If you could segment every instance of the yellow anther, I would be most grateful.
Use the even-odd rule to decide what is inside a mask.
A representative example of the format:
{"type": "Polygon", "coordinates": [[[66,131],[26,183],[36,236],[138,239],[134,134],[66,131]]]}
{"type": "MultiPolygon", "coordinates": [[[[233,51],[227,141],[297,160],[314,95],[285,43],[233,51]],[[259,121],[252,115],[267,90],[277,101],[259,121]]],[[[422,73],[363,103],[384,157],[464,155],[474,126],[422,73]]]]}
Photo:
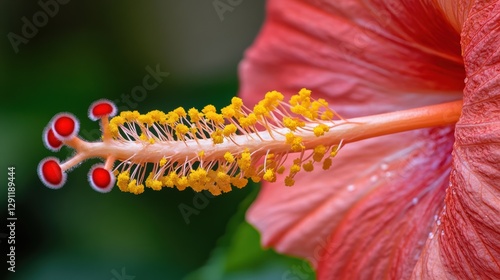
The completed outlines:
{"type": "Polygon", "coordinates": [[[153,118],[148,114],[144,115],[140,115],[137,120],[138,120],[139,123],[147,124],[147,125],[151,126],[154,122],[153,118]]]}
{"type": "Polygon", "coordinates": [[[288,176],[286,176],[285,179],[285,186],[293,186],[295,182],[295,181],[292,177],[288,176]]]}
{"type": "Polygon", "coordinates": [[[295,164],[295,162],[290,168],[290,174],[294,174],[298,173],[301,169],[300,162],[299,164],[295,164]]]}
{"type": "Polygon", "coordinates": [[[129,122],[133,122],[137,120],[140,115],[141,114],[137,111],[124,111],[120,113],[120,116],[125,119],[125,121],[129,122]]]}
{"type": "Polygon", "coordinates": [[[323,170],[327,170],[331,167],[332,163],[332,159],[330,158],[325,158],[325,160],[323,162],[323,167],[322,165],[323,170]]]}
{"type": "Polygon", "coordinates": [[[333,110],[332,112],[330,109],[328,109],[326,110],[322,113],[321,118],[323,120],[332,120],[334,116],[333,110]]]}
{"type": "Polygon", "coordinates": [[[320,124],[313,128],[313,130],[314,134],[318,137],[322,136],[327,132],[329,131],[329,127],[325,124],[320,124]]]}
{"type": "Polygon", "coordinates": [[[195,108],[192,108],[188,110],[188,114],[191,122],[196,122],[200,121],[203,117],[204,115],[201,113],[195,108]]]}
{"type": "Polygon", "coordinates": [[[170,125],[172,126],[179,121],[180,116],[176,113],[174,112],[170,112],[166,115],[166,119],[165,123],[170,125]]]}
{"type": "Polygon", "coordinates": [[[173,112],[175,112],[178,116],[182,117],[186,117],[187,115],[185,109],[183,107],[179,107],[173,110],[173,112]]]}
{"type": "Polygon", "coordinates": [[[162,182],[158,180],[155,180],[151,177],[153,177],[153,174],[151,172],[150,174],[146,180],[145,183],[146,186],[152,188],[154,190],[161,190],[162,186],[162,182]]]}
{"type": "Polygon", "coordinates": [[[285,135],[287,144],[290,144],[291,148],[292,151],[297,152],[301,151],[306,148],[305,147],[302,142],[302,138],[298,136],[296,136],[291,132],[290,132],[285,135]]]}
{"type": "Polygon", "coordinates": [[[178,177],[178,179],[176,181],[176,186],[178,190],[182,191],[186,189],[189,185],[187,176],[180,176],[182,177],[178,177]]]}
{"type": "Polygon", "coordinates": [[[210,120],[217,124],[224,124],[224,119],[222,115],[211,111],[209,111],[205,113],[205,117],[209,120],[210,120]]]}
{"type": "Polygon", "coordinates": [[[164,185],[167,187],[173,188],[175,186],[178,179],[178,175],[174,172],[170,172],[168,175],[163,177],[162,180],[163,185],[164,185]]]}
{"type": "Polygon", "coordinates": [[[224,192],[228,192],[231,191],[231,177],[227,174],[223,172],[219,171],[218,171],[216,175],[217,186],[224,192]]]}
{"type": "Polygon", "coordinates": [[[158,122],[158,123],[162,122],[165,118],[166,114],[158,110],[153,110],[148,113],[149,117],[154,121],[152,122],[158,122]]]}
{"type": "Polygon", "coordinates": [[[162,167],[167,163],[167,159],[166,158],[162,158],[159,163],[159,166],[162,167]]]}
{"type": "Polygon", "coordinates": [[[270,168],[266,170],[263,176],[263,179],[270,182],[275,182],[276,180],[276,176],[274,170],[270,168]]]}
{"type": "Polygon", "coordinates": [[[247,128],[255,125],[257,121],[257,116],[253,113],[249,113],[247,117],[241,117],[238,119],[239,123],[243,128],[247,128]]]}
{"type": "Polygon", "coordinates": [[[330,157],[332,157],[332,158],[336,156],[338,152],[338,146],[334,145],[336,146],[333,146],[331,151],[330,153],[330,157]]]}
{"type": "Polygon", "coordinates": [[[233,105],[235,110],[240,110],[242,107],[243,106],[243,102],[241,98],[237,97],[233,97],[231,100],[231,105],[233,105]]]}
{"type": "Polygon", "coordinates": [[[232,163],[235,161],[234,156],[229,152],[225,152],[224,157],[224,158],[227,162],[231,164],[232,163]]]}
{"type": "Polygon", "coordinates": [[[229,124],[225,126],[223,130],[223,135],[227,137],[228,137],[233,134],[237,131],[237,127],[233,124],[229,124]]]}
{"type": "Polygon", "coordinates": [[[211,112],[215,113],[216,111],[216,110],[215,106],[214,106],[210,104],[210,105],[205,106],[202,110],[203,113],[206,114],[209,112],[211,112]]]}
{"type": "Polygon", "coordinates": [[[317,162],[320,162],[325,154],[327,150],[327,148],[326,147],[322,145],[319,145],[314,148],[313,156],[313,160],[317,162]]]}
{"type": "Polygon", "coordinates": [[[117,116],[111,119],[109,123],[109,131],[110,131],[112,136],[116,138],[119,134],[119,127],[123,125],[126,121],[126,119],[120,115],[121,116],[117,116]]]}
{"type": "Polygon", "coordinates": [[[208,188],[208,190],[212,195],[217,196],[221,194],[221,190],[218,186],[211,184],[208,188]]]}
{"type": "Polygon", "coordinates": [[[303,164],[303,168],[306,172],[310,172],[313,171],[314,168],[313,163],[312,161],[308,161],[308,162],[303,164]]]}
{"type": "Polygon", "coordinates": [[[137,185],[137,181],[138,180],[134,179],[128,184],[127,189],[128,193],[129,192],[137,195],[143,193],[144,191],[144,185],[140,184],[141,185],[137,185]]]}
{"type": "Polygon", "coordinates": [[[261,104],[257,104],[256,106],[255,104],[253,111],[256,116],[267,116],[269,115],[269,111],[266,107],[261,104]]]}
{"type": "Polygon", "coordinates": [[[128,185],[130,180],[130,176],[128,171],[124,171],[119,174],[117,178],[117,185],[121,191],[126,192],[128,189],[128,185]]]}
{"type": "Polygon", "coordinates": [[[182,124],[177,124],[175,128],[175,133],[177,138],[183,140],[185,136],[189,131],[189,129],[186,125],[182,124]]]}
{"type": "Polygon", "coordinates": [[[217,129],[210,135],[212,139],[214,144],[220,144],[224,142],[223,132],[219,129],[217,129]]]}
{"type": "Polygon", "coordinates": [[[302,97],[310,97],[311,93],[311,90],[305,89],[307,88],[302,88],[299,92],[298,94],[302,97]]]}
{"type": "Polygon", "coordinates": [[[237,164],[241,171],[244,173],[248,171],[251,165],[251,156],[250,152],[246,151],[244,151],[241,155],[239,159],[237,160],[237,164]]]}
{"type": "Polygon", "coordinates": [[[248,180],[246,178],[242,178],[232,177],[231,180],[231,184],[237,187],[237,188],[241,188],[245,187],[248,183],[248,180]]]}
{"type": "Polygon", "coordinates": [[[229,105],[225,107],[224,106],[221,110],[221,113],[224,118],[228,119],[232,118],[236,116],[236,110],[235,110],[233,105],[229,105]]]}
{"type": "Polygon", "coordinates": [[[283,117],[283,122],[284,126],[288,128],[292,131],[294,131],[299,127],[303,127],[305,126],[305,122],[297,118],[283,117]]]}

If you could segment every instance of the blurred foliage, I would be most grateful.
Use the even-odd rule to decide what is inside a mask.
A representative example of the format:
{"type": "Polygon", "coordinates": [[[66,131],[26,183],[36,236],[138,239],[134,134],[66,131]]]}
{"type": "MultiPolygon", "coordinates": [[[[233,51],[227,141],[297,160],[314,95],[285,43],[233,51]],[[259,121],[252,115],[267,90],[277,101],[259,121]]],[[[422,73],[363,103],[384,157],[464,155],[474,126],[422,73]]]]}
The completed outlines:
{"type": "Polygon", "coordinates": [[[315,279],[315,274],[307,261],[292,258],[288,258],[278,254],[272,250],[265,250],[260,247],[260,237],[257,231],[249,224],[245,220],[245,214],[248,208],[257,195],[259,189],[255,189],[241,204],[237,213],[231,218],[225,235],[219,240],[217,248],[213,252],[207,264],[195,272],[189,275],[185,280],[205,280],[218,279],[225,280],[256,279],[267,280],[265,279],[300,280],[315,279]]]}
{"type": "MultiPolygon", "coordinates": [[[[211,103],[219,107],[226,105],[238,90],[237,64],[257,34],[264,17],[264,0],[245,1],[220,18],[210,1],[143,1],[139,2],[71,1],[59,8],[27,43],[19,44],[17,54],[8,38],[11,32],[21,36],[24,16],[30,21],[42,10],[39,1],[7,1],[0,2],[0,30],[5,37],[0,44],[0,76],[2,99],[0,104],[1,148],[0,166],[5,174],[8,166],[16,166],[16,273],[7,272],[5,265],[0,279],[115,279],[123,271],[139,279],[181,279],[187,275],[202,275],[204,279],[253,279],[252,275],[262,277],[280,276],[294,260],[260,249],[258,233],[244,222],[244,211],[255,195],[256,187],[250,187],[215,198],[206,198],[206,205],[186,222],[179,210],[179,204],[193,205],[198,197],[191,191],[180,192],[170,189],[155,192],[149,189],[139,197],[114,190],[108,195],[97,194],[89,187],[86,177],[90,166],[100,160],[89,160],[68,173],[68,181],[62,189],[55,191],[43,187],[36,174],[37,163],[44,157],[54,155],[61,159],[71,156],[72,150],[64,148],[55,154],[44,148],[41,139],[42,130],[53,115],[63,111],[72,112],[81,120],[81,136],[92,141],[99,137],[98,125],[86,118],[88,105],[99,97],[117,100],[118,105],[145,112],[154,109],[169,110],[178,106],[199,107],[211,103]],[[142,99],[127,103],[122,96],[130,96],[133,88],[141,84],[148,65],[155,70],[156,65],[170,75],[142,99]],[[246,205],[238,211],[238,205],[246,198],[246,205]],[[206,269],[216,262],[223,266],[206,269]]],[[[4,222],[7,215],[6,189],[0,201],[4,222]]],[[[6,241],[1,239],[1,253],[5,257],[7,250],[6,241]]],[[[43,4],[56,1],[42,0],[43,4]]]]}

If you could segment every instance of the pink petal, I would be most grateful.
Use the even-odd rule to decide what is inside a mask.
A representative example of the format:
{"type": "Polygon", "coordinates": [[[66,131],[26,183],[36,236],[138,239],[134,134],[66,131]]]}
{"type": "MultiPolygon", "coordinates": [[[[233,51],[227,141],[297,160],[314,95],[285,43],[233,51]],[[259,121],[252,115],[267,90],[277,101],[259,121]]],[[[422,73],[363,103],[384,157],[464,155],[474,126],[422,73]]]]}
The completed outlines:
{"type": "Polygon", "coordinates": [[[240,95],[249,100],[257,100],[267,91],[276,89],[289,94],[295,93],[304,86],[314,91],[314,96],[329,97],[335,109],[345,117],[366,115],[454,100],[460,97],[463,86],[464,72],[458,33],[443,20],[441,12],[431,7],[404,4],[399,1],[354,1],[318,0],[314,1],[298,0],[269,0],[267,20],[257,40],[247,52],[240,66],[241,86],[240,95]]]}
{"type": "MultiPolygon", "coordinates": [[[[456,127],[456,141],[454,149],[453,168],[450,187],[446,195],[446,207],[443,214],[441,227],[435,228],[438,238],[429,241],[415,270],[414,276],[418,278],[433,278],[448,279],[458,277],[465,279],[500,279],[500,46],[500,1],[476,1],[468,12],[462,32],[462,41],[467,81],[464,91],[464,107],[461,118],[456,127]]],[[[459,7],[469,6],[463,4],[459,7]]]]}
{"type": "Polygon", "coordinates": [[[278,184],[265,186],[247,215],[247,219],[261,231],[264,245],[273,247],[279,252],[305,257],[318,268],[319,279],[330,279],[343,276],[352,279],[378,279],[390,273],[397,278],[407,279],[412,271],[433,223],[435,213],[441,209],[448,180],[453,134],[453,129],[449,128],[415,131],[400,135],[388,136],[361,142],[355,145],[347,145],[335,160],[331,171],[320,170],[297,176],[296,185],[290,188],[278,184]]]}
{"type": "MultiPolygon", "coordinates": [[[[247,53],[240,69],[242,79],[241,94],[248,102],[258,100],[265,91],[276,89],[289,94],[304,86],[312,89],[315,96],[329,99],[334,109],[346,117],[366,115],[442,102],[462,97],[464,72],[459,41],[462,22],[466,23],[463,34],[464,57],[470,82],[466,86],[464,117],[458,125],[454,165],[456,169],[452,181],[456,187],[457,198],[448,194],[446,216],[441,216],[451,159],[452,131],[448,128],[415,131],[351,144],[343,149],[330,172],[316,171],[297,179],[296,186],[287,189],[279,184],[266,184],[247,215],[248,220],[260,230],[264,246],[271,246],[282,252],[308,258],[318,269],[318,276],[323,279],[343,276],[351,278],[409,278],[414,270],[414,277],[432,277],[472,275],[486,266],[493,275],[498,272],[498,196],[498,161],[498,84],[498,19],[493,19],[492,13],[500,14],[492,1],[479,2],[487,8],[478,8],[466,19],[462,10],[456,11],[445,1],[442,7],[435,7],[415,1],[332,1],[270,0],[268,6],[268,18],[257,41],[247,53]],[[483,242],[481,252],[488,256],[476,259],[472,245],[483,242]],[[453,232],[453,239],[442,239],[438,227],[453,232]],[[380,168],[385,165],[396,177],[386,178],[380,168]],[[472,211],[475,221],[466,221],[464,211],[472,211]],[[461,270],[456,268],[457,261],[469,266],[461,270]],[[420,254],[427,239],[429,247],[420,254]],[[476,124],[487,118],[490,124],[476,124]],[[481,233],[469,235],[482,226],[481,233]],[[469,242],[469,246],[462,246],[461,242],[469,242]]],[[[466,10],[471,5],[461,3],[460,8],[466,10]]]]}

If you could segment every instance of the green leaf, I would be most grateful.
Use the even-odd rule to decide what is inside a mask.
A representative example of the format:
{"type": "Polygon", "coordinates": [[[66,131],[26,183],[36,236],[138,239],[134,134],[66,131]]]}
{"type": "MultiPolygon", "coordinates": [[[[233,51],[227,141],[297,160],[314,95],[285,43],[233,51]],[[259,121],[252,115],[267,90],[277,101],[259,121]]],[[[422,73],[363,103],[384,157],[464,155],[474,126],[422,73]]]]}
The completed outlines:
{"type": "Polygon", "coordinates": [[[185,280],[212,280],[217,279],[224,280],[247,279],[285,279],[294,280],[315,279],[315,273],[311,268],[307,261],[279,254],[271,249],[264,249],[260,244],[260,236],[256,229],[245,221],[245,213],[255,198],[258,192],[258,188],[254,186],[255,190],[241,203],[239,211],[232,217],[228,225],[226,233],[219,241],[217,247],[212,253],[211,257],[205,265],[198,270],[186,277],[185,280]]]}

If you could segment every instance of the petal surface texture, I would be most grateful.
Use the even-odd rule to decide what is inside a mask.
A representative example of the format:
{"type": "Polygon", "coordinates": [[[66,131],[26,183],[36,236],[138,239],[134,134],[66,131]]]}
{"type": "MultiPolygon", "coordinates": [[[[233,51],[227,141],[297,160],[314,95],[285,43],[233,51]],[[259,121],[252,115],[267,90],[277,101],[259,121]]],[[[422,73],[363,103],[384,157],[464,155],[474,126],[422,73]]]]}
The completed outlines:
{"type": "Polygon", "coordinates": [[[247,214],[247,220],[261,232],[263,245],[274,248],[279,252],[307,258],[316,267],[319,279],[448,278],[471,278],[499,276],[499,184],[500,180],[499,107],[499,4],[495,1],[480,1],[469,3],[454,1],[397,1],[269,0],[267,8],[267,19],[256,42],[247,52],[240,66],[241,87],[240,95],[250,104],[258,101],[266,91],[278,90],[289,96],[304,86],[313,91],[313,97],[326,99],[335,111],[347,118],[412,108],[464,98],[463,116],[456,126],[417,130],[349,144],[340,151],[328,172],[318,167],[310,173],[298,173],[294,187],[284,187],[283,178],[272,184],[264,183],[261,192],[247,214]]]}
{"type": "MultiPolygon", "coordinates": [[[[462,279],[500,279],[500,1],[476,1],[468,5],[464,4],[458,7],[469,7],[470,10],[465,18],[462,33],[462,45],[464,62],[467,76],[464,91],[464,106],[461,118],[456,127],[456,140],[453,151],[453,169],[451,175],[451,182],[446,194],[446,206],[441,215],[441,226],[435,229],[437,238],[428,241],[414,273],[415,278],[432,279],[452,279],[458,277],[462,279]]],[[[458,8],[452,7],[452,14],[464,14],[458,8]]]]}

